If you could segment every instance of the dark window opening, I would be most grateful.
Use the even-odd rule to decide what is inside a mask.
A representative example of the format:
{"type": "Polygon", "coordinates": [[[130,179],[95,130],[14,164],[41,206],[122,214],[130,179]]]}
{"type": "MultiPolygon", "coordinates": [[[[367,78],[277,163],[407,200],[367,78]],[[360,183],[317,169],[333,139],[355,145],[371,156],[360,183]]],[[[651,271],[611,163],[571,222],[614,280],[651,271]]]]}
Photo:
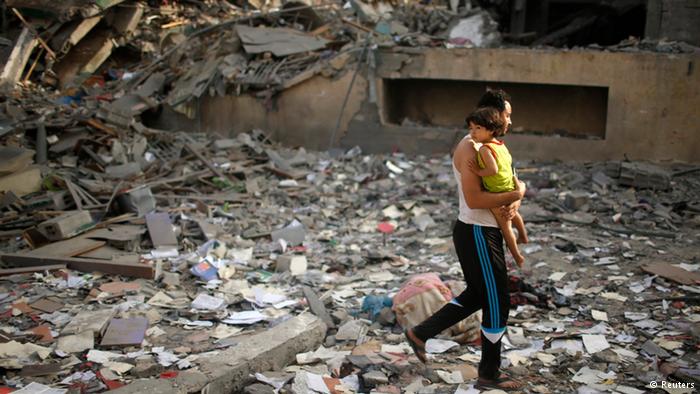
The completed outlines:
{"type": "Polygon", "coordinates": [[[499,23],[501,32],[505,34],[504,39],[508,42],[526,45],[545,45],[561,47],[586,46],[594,44],[605,46],[615,45],[631,37],[641,38],[645,36],[645,27],[647,15],[646,2],[641,0],[610,2],[599,0],[510,1],[502,2],[497,6],[492,1],[479,0],[476,2],[489,11],[499,23]]]}
{"type": "Polygon", "coordinates": [[[575,138],[605,139],[606,134],[608,87],[517,83],[432,79],[384,79],[384,120],[391,124],[413,127],[464,128],[464,118],[473,110],[486,87],[505,89],[512,97],[514,133],[553,135],[575,138]]]}

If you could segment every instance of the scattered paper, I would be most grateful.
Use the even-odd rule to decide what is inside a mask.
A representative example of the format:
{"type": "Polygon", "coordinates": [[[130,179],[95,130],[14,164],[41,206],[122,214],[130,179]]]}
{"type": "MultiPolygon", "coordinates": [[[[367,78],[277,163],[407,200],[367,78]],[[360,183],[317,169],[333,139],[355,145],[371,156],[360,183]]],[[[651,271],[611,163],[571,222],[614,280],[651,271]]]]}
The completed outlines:
{"type": "Polygon", "coordinates": [[[222,321],[223,323],[237,325],[250,325],[267,319],[267,316],[258,311],[254,310],[252,311],[236,312],[232,314],[226,319],[222,321]]]}
{"type": "Polygon", "coordinates": [[[582,339],[585,347],[588,353],[593,354],[598,352],[609,348],[610,346],[606,339],[604,335],[582,335],[582,339]]]}
{"type": "Polygon", "coordinates": [[[462,375],[459,371],[455,371],[449,372],[441,370],[437,370],[435,371],[438,375],[445,383],[450,384],[460,384],[464,382],[462,375]]]}
{"type": "Polygon", "coordinates": [[[426,343],[425,348],[427,353],[440,354],[445,352],[455,347],[459,347],[459,343],[453,341],[447,340],[430,338],[426,343]]]}
{"type": "Polygon", "coordinates": [[[13,394],[60,394],[67,393],[68,389],[56,389],[34,382],[32,382],[23,388],[19,390],[13,392],[13,394]]]}
{"type": "Polygon", "coordinates": [[[595,310],[591,310],[592,317],[596,320],[601,321],[605,321],[605,322],[609,321],[608,318],[608,316],[606,312],[595,310]]]}
{"type": "Polygon", "coordinates": [[[200,292],[192,303],[192,308],[202,310],[218,310],[224,307],[226,303],[224,299],[219,298],[210,296],[207,294],[201,293],[200,292]]]}
{"type": "Polygon", "coordinates": [[[568,274],[565,272],[554,272],[556,273],[552,273],[549,277],[549,279],[555,282],[561,281],[559,280],[564,279],[562,278],[568,274]]]}

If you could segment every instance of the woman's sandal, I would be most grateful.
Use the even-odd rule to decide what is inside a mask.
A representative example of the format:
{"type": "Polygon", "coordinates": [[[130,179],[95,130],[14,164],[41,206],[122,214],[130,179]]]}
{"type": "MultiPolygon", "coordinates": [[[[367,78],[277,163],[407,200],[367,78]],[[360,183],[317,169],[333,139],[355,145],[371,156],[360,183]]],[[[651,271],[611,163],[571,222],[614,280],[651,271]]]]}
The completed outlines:
{"type": "Polygon", "coordinates": [[[411,328],[404,331],[404,334],[409,344],[413,350],[417,358],[423,363],[427,363],[427,359],[425,350],[424,345],[419,344],[420,339],[416,337],[411,328]]]}
{"type": "Polygon", "coordinates": [[[475,388],[482,390],[486,390],[497,389],[504,391],[514,391],[519,390],[523,387],[522,383],[521,383],[505,374],[503,374],[495,379],[491,380],[482,378],[478,378],[475,388]]]}

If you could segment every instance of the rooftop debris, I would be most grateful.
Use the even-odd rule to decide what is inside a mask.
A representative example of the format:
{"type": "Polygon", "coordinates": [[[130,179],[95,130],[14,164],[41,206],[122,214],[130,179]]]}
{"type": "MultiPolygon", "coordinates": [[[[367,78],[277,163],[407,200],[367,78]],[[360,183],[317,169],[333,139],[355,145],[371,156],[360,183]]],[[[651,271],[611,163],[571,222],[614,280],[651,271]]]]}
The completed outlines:
{"type": "MultiPolygon", "coordinates": [[[[356,53],[369,33],[377,45],[468,46],[496,36],[489,15],[477,7],[350,2],[348,7],[289,3],[282,7],[250,1],[247,9],[220,0],[171,5],[127,1],[8,1],[32,27],[22,26],[4,82],[24,87],[2,98],[0,109],[0,361],[4,386],[24,392],[106,391],[130,384],[176,379],[203,388],[202,377],[228,364],[230,352],[248,356],[246,344],[286,340],[293,363],[275,364],[246,378],[262,391],[314,392],[471,392],[479,356],[478,317],[466,320],[430,344],[428,368],[418,364],[401,332],[459,292],[464,280],[452,248],[450,228],[456,213],[455,185],[449,156],[365,155],[359,150],[316,152],[279,146],[260,129],[227,138],[147,128],[144,115],[166,103],[187,114],[190,101],[205,94],[249,93],[265,97],[313,75],[334,75],[333,60],[356,53]],[[424,292],[409,298],[401,290],[429,276],[424,292]],[[482,37],[471,36],[470,20],[480,20],[482,37]],[[270,45],[269,35],[283,35],[289,46],[270,45]],[[300,325],[317,335],[320,345],[297,331],[300,325]],[[127,67],[124,59],[136,53],[138,60],[127,67]],[[39,43],[41,37],[57,58],[39,43]]],[[[518,173],[529,185],[521,211],[530,234],[525,272],[512,272],[510,325],[503,355],[512,372],[526,381],[528,392],[646,392],[651,382],[700,383],[697,353],[700,320],[697,246],[700,223],[700,172],[696,166],[609,162],[592,164],[518,163],[518,173]]]]}

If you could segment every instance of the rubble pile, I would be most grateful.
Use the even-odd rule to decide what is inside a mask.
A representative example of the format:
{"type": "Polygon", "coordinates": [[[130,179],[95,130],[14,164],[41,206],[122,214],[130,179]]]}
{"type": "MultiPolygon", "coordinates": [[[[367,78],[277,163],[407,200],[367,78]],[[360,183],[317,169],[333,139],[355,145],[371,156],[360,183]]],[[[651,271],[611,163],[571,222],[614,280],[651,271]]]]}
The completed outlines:
{"type": "MultiPolygon", "coordinates": [[[[155,71],[164,71],[169,86],[180,95],[167,101],[175,106],[193,94],[197,97],[211,89],[221,94],[227,91],[240,93],[248,89],[285,89],[328,69],[329,61],[364,46],[364,35],[371,34],[380,45],[437,45],[448,40],[448,31],[462,19],[478,15],[489,20],[488,26],[495,32],[497,27],[485,11],[471,8],[469,2],[458,9],[439,4],[428,6],[410,4],[366,3],[359,0],[348,3],[349,7],[333,3],[313,5],[297,2],[288,2],[275,8],[262,4],[239,7],[224,1],[204,2],[200,4],[147,5],[137,1],[86,2],[86,8],[76,7],[73,2],[56,4],[22,0],[14,0],[7,4],[22,22],[12,52],[5,54],[7,60],[2,78],[3,86],[32,81],[63,90],[73,87],[101,85],[112,79],[142,81],[155,71]]],[[[477,26],[461,39],[460,46],[489,45],[479,40],[483,27],[477,26]]]]}
{"type": "MultiPolygon", "coordinates": [[[[106,110],[100,118],[62,126],[84,135],[65,142],[72,134],[54,134],[50,115],[44,119],[50,144],[37,186],[19,193],[29,182],[3,183],[0,229],[3,241],[0,300],[3,309],[0,360],[8,387],[46,387],[102,391],[144,378],[163,379],[192,376],[227,351],[310,310],[326,323],[327,333],[318,339],[322,345],[292,355],[295,362],[280,372],[258,371],[259,390],[282,387],[295,392],[329,392],[343,388],[357,392],[465,392],[476,375],[478,324],[468,324],[460,339],[453,333],[429,343],[431,363],[422,368],[403,338],[392,300],[412,274],[436,273],[444,280],[461,283],[462,274],[452,250],[450,229],[457,207],[449,157],[367,156],[357,148],[342,153],[316,152],[280,147],[258,130],[229,139],[154,130],[132,121],[130,128],[119,128],[106,110]],[[51,150],[60,143],[66,150],[51,150]]],[[[698,273],[697,248],[700,179],[697,168],[622,162],[581,165],[520,163],[518,175],[530,185],[521,210],[530,231],[530,244],[522,246],[528,260],[525,272],[513,272],[511,319],[504,356],[513,373],[527,382],[528,392],[591,390],[642,393],[651,381],[698,381],[698,273]]],[[[4,137],[2,174],[22,173],[36,166],[25,134],[10,133],[4,137]]]]}
{"type": "MultiPolygon", "coordinates": [[[[428,344],[430,364],[421,366],[403,338],[401,325],[418,319],[393,301],[415,274],[429,274],[442,295],[458,293],[463,277],[451,245],[451,227],[457,212],[456,188],[449,156],[364,155],[360,150],[317,152],[281,147],[258,129],[229,138],[153,129],[143,119],[166,104],[185,114],[202,94],[251,93],[264,98],[320,73],[329,76],[339,73],[370,41],[376,45],[465,46],[499,42],[491,19],[477,8],[351,2],[349,6],[292,4],[279,8],[251,2],[244,7],[224,2],[188,2],[188,6],[119,1],[52,2],[15,0],[5,2],[24,20],[3,72],[4,83],[29,82],[0,101],[0,361],[4,386],[25,392],[97,392],[172,379],[198,392],[214,374],[241,361],[226,359],[238,350],[255,365],[242,374],[249,392],[412,392],[470,392],[479,356],[477,317],[428,344]],[[271,344],[277,338],[288,350],[276,362],[257,362],[254,345],[271,344]],[[296,323],[309,330],[300,335],[285,332],[296,323]],[[26,11],[30,2],[42,13],[26,11]]],[[[518,163],[518,174],[529,186],[521,210],[530,232],[525,271],[512,273],[512,311],[503,359],[514,375],[527,381],[527,392],[646,392],[654,381],[698,383],[698,298],[700,277],[697,247],[700,218],[700,172],[694,167],[628,162],[594,164],[518,163]]]]}
{"type": "MultiPolygon", "coordinates": [[[[400,3],[353,0],[345,4],[330,2],[310,5],[298,2],[235,5],[225,1],[169,3],[165,2],[143,2],[131,0],[66,2],[11,0],[6,5],[13,12],[0,52],[4,65],[0,77],[0,86],[6,89],[19,85],[30,89],[25,94],[35,95],[38,87],[46,87],[67,102],[86,96],[96,96],[108,101],[133,91],[146,80],[156,78],[158,84],[148,85],[157,92],[141,92],[143,97],[158,93],[149,104],[150,108],[164,103],[187,115],[192,116],[192,101],[204,95],[251,94],[264,99],[320,74],[331,78],[348,71],[348,64],[360,59],[366,48],[389,48],[394,46],[459,48],[464,47],[497,47],[513,36],[503,35],[492,4],[486,1],[482,9],[477,2],[400,3]]],[[[689,44],[663,41],[656,42],[631,38],[609,46],[589,45],[591,49],[622,51],[648,50],[675,53],[697,51],[689,44]]],[[[532,45],[542,46],[549,42],[543,37],[532,45]]]]}

